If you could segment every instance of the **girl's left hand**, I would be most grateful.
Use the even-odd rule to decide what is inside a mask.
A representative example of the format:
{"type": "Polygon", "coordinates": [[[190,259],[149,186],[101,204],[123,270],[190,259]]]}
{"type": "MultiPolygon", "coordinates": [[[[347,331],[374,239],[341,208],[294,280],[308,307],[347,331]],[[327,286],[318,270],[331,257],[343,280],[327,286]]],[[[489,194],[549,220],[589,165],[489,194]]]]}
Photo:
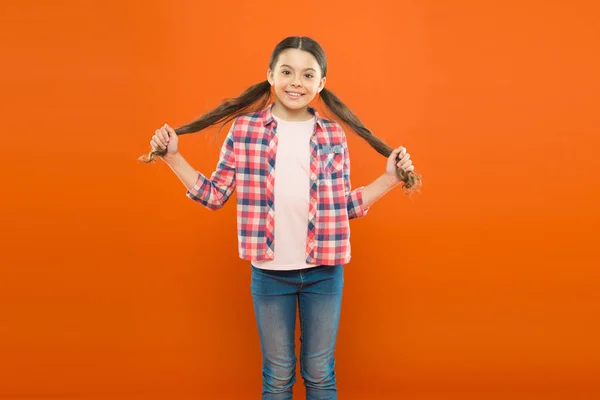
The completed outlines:
{"type": "Polygon", "coordinates": [[[388,158],[386,168],[386,172],[385,174],[396,179],[399,184],[402,181],[396,172],[398,167],[400,168],[408,173],[409,172],[414,170],[414,166],[412,164],[412,160],[410,160],[410,155],[404,147],[401,146],[396,149],[394,149],[388,158]],[[399,162],[396,158],[400,158],[399,162]]]}

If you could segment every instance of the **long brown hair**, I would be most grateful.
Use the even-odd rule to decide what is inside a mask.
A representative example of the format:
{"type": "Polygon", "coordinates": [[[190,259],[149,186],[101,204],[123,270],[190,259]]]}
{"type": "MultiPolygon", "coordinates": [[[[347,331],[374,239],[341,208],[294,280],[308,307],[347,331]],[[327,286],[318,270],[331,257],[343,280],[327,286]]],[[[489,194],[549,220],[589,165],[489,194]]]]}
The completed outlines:
{"type": "MultiPolygon", "coordinates": [[[[199,131],[211,126],[221,123],[221,129],[230,121],[245,113],[261,110],[271,101],[271,84],[266,80],[248,88],[237,98],[226,99],[214,109],[191,122],[175,129],[176,134],[180,135],[199,131]]],[[[367,128],[363,124],[353,112],[330,90],[323,88],[319,95],[325,104],[338,118],[352,129],[380,154],[387,158],[391,155],[393,149],[378,138],[367,128]]],[[[318,43],[311,38],[305,37],[291,36],[278,43],[271,55],[269,67],[274,70],[280,53],[286,49],[300,49],[308,52],[313,55],[320,66],[324,78],[327,73],[327,62],[324,51],[318,43]]],[[[421,187],[422,181],[421,176],[412,171],[407,173],[398,167],[396,172],[403,182],[402,188],[405,193],[409,194],[421,187]]],[[[152,151],[146,156],[139,157],[141,161],[148,163],[154,160],[155,156],[164,156],[167,150],[157,149],[152,151]]]]}

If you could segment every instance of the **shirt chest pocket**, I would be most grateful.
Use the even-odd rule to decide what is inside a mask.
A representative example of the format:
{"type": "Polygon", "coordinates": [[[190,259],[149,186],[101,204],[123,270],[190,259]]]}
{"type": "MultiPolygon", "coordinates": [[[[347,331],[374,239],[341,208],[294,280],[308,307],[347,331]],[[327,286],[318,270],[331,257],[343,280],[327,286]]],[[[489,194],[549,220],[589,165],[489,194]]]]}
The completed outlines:
{"type": "Polygon", "coordinates": [[[344,160],[343,149],[341,145],[323,145],[320,149],[319,159],[321,168],[325,175],[329,175],[334,174],[341,173],[343,169],[344,160]]]}

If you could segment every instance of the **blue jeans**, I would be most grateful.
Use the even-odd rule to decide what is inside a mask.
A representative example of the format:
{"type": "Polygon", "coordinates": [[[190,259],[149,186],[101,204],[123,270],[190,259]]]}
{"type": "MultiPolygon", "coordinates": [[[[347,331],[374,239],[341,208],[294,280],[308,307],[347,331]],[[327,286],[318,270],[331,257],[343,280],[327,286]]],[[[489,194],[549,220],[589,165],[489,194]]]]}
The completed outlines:
{"type": "Polygon", "coordinates": [[[307,400],[337,400],[334,351],[340,317],[342,294],[344,265],[320,266],[298,270],[286,271],[263,270],[252,265],[251,282],[251,290],[261,346],[263,364],[262,373],[263,377],[262,400],[292,400],[292,387],[296,380],[295,330],[296,316],[296,308],[298,304],[301,335],[300,365],[305,387],[307,400]]]}

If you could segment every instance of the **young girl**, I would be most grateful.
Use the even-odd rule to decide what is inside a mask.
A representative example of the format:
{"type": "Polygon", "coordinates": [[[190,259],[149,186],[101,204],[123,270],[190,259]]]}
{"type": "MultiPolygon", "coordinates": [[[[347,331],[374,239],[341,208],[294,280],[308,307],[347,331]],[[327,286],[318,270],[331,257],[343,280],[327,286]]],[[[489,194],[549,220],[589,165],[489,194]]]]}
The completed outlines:
{"type": "Polygon", "coordinates": [[[349,220],[367,215],[370,206],[392,188],[402,183],[406,193],[417,189],[421,182],[420,176],[414,173],[410,156],[402,146],[393,150],[376,138],[334,94],[325,88],[327,64],[324,52],[317,42],[307,37],[288,37],[279,43],[273,51],[267,72],[267,80],[249,88],[238,98],[228,100],[198,119],[177,129],[165,125],[156,131],[150,143],[152,150],[144,162],[151,162],[156,154],[166,162],[186,187],[188,197],[212,210],[222,208],[237,187],[237,220],[239,257],[251,261],[251,290],[263,358],[263,379],[262,400],[292,399],[296,362],[294,334],[298,306],[301,332],[300,366],[308,400],[337,399],[334,352],[341,307],[344,266],[351,258],[349,220]],[[370,185],[350,190],[350,161],[345,133],[339,123],[322,118],[309,104],[318,94],[334,114],[347,124],[381,154],[388,158],[385,172],[370,185]],[[225,124],[235,119],[222,147],[217,168],[209,178],[194,169],[178,151],[178,135],[198,131],[221,122],[225,124]],[[273,91],[276,100],[268,106],[273,91]]]}

